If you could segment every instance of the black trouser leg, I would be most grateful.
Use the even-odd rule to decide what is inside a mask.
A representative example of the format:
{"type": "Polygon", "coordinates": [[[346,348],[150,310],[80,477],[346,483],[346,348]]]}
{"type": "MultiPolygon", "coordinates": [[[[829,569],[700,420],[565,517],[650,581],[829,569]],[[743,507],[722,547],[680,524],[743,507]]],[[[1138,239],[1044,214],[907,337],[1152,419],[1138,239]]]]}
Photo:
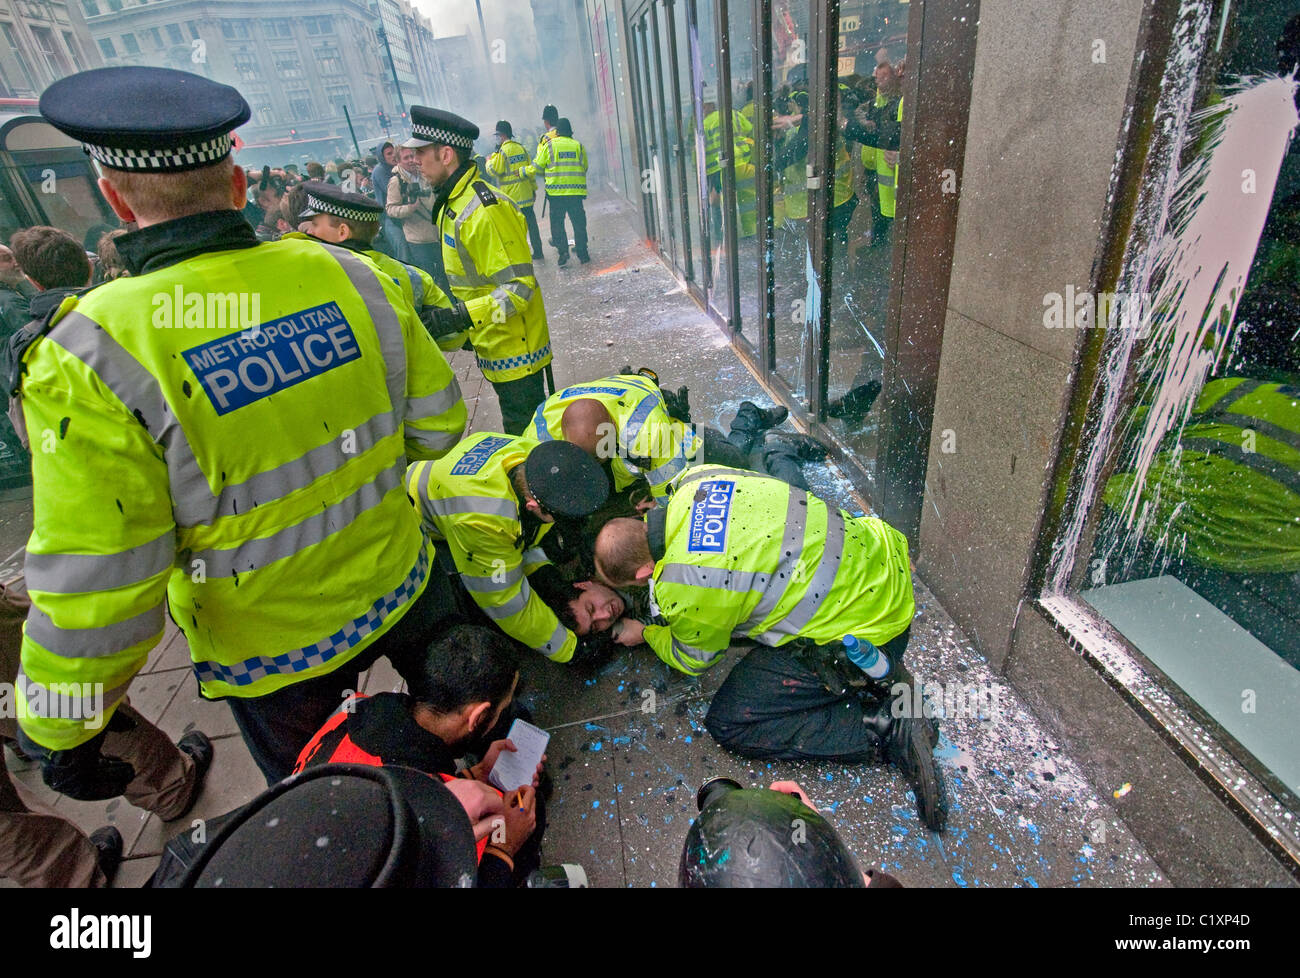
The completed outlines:
{"type": "Polygon", "coordinates": [[[744,469],[750,468],[750,451],[748,446],[735,444],[738,439],[726,436],[716,429],[706,426],[701,432],[704,444],[703,451],[703,462],[744,469]]]}
{"type": "Polygon", "coordinates": [[[569,254],[568,237],[565,228],[564,220],[566,209],[564,202],[567,198],[559,197],[551,197],[549,201],[552,242],[559,254],[561,260],[567,259],[569,254]]]}
{"type": "Polygon", "coordinates": [[[579,196],[569,197],[568,211],[571,222],[573,226],[575,243],[574,250],[580,261],[585,262],[589,261],[587,226],[585,211],[585,198],[579,196]]]}
{"type": "Polygon", "coordinates": [[[762,470],[796,488],[807,491],[809,487],[803,473],[803,466],[793,445],[778,439],[769,439],[765,446],[757,450],[761,460],[762,470]]]}
{"type": "Polygon", "coordinates": [[[541,236],[539,227],[533,206],[523,207],[522,212],[525,218],[533,259],[539,259],[543,257],[543,250],[541,236]]]}
{"type": "Polygon", "coordinates": [[[510,435],[522,435],[532,419],[536,409],[546,398],[543,370],[538,371],[526,377],[506,382],[491,382],[498,396],[501,411],[503,431],[510,435]]]}

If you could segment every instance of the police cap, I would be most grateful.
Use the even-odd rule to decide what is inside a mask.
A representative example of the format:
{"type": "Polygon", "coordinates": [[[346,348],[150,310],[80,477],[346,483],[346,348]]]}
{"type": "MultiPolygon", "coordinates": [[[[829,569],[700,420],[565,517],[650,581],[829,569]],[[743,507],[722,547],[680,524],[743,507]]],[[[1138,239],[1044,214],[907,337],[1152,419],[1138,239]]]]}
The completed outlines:
{"type": "Polygon", "coordinates": [[[418,148],[430,145],[439,144],[470,150],[479,135],[479,128],[473,123],[451,112],[423,106],[411,106],[412,136],[401,145],[405,148],[418,148]]]}
{"type": "Polygon", "coordinates": [[[524,464],[524,475],[529,489],[543,509],[559,518],[581,518],[589,515],[606,502],[609,492],[609,483],[604,471],[597,461],[576,445],[560,440],[543,442],[530,452],[524,464]]]}
{"type": "Polygon", "coordinates": [[[361,194],[346,191],[324,181],[308,181],[302,185],[307,194],[305,209],[299,215],[300,220],[320,214],[330,215],[346,220],[360,222],[375,222],[380,220],[385,208],[374,200],[361,194]]]}
{"type": "Polygon", "coordinates": [[[513,132],[511,124],[505,120],[501,120],[496,124],[495,133],[506,137],[507,138],[513,138],[513,132]]]}
{"type": "Polygon", "coordinates": [[[250,107],[236,89],[192,73],[167,68],[127,66],[93,69],[62,78],[46,88],[39,102],[40,113],[56,128],[82,143],[87,153],[106,167],[123,171],[178,172],[209,166],[229,156],[233,145],[232,131],[250,118],[250,107]]]}

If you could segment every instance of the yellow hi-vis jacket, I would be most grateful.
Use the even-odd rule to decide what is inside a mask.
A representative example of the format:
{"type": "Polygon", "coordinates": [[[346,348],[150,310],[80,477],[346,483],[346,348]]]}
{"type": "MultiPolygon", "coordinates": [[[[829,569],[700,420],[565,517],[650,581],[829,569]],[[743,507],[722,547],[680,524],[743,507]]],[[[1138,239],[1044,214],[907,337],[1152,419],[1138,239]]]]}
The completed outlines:
{"type": "Polygon", "coordinates": [[[576,648],[577,637],[560,623],[554,612],[530,586],[526,576],[549,562],[539,544],[552,525],[543,522],[529,540],[524,540],[521,504],[509,477],[510,470],[523,462],[537,443],[529,439],[490,433],[477,433],[466,438],[441,460],[412,463],[407,473],[407,491],[421,515],[423,530],[435,541],[446,541],[463,583],[473,600],[507,635],[556,662],[569,662],[576,648]]]}
{"type": "Polygon", "coordinates": [[[541,142],[534,160],[528,170],[530,174],[544,173],[545,191],[550,197],[587,195],[587,180],[588,160],[585,148],[577,139],[552,134],[541,142]]]}
{"type": "Polygon", "coordinates": [[[33,603],[22,643],[19,701],[29,714],[20,720],[30,737],[51,749],[71,749],[98,732],[80,720],[39,709],[55,701],[59,684],[101,684],[100,720],[111,714],[162,634],[167,610],[186,635],[203,695],[254,697],[340,668],[393,626],[424,589],[431,560],[402,482],[409,458],[435,458],[452,448],[463,431],[467,411],[451,370],[395,283],[365,258],[314,242],[289,240],[199,254],[155,271],[107,283],[61,306],[50,330],[27,349],[21,390],[27,429],[40,447],[33,455],[34,524],[25,576],[33,603]]]}
{"type": "MultiPolygon", "coordinates": [[[[343,247],[352,252],[363,255],[372,261],[398,285],[406,299],[411,302],[418,316],[425,307],[451,308],[452,302],[439,287],[429,273],[415,266],[400,261],[372,248],[351,247],[347,244],[341,244],[334,247],[343,247]]],[[[460,349],[468,337],[468,330],[434,338],[441,351],[449,352],[460,349]]],[[[310,240],[334,246],[310,235],[295,231],[281,235],[281,239],[299,239],[310,240]]]]}
{"type": "Polygon", "coordinates": [[[774,477],[705,464],[685,471],[665,509],[652,510],[649,516],[651,552],[656,561],[651,584],[651,610],[668,624],[646,626],[643,637],[665,663],[692,676],[717,662],[734,638],[745,638],[778,647],[798,637],[825,645],[851,634],[880,646],[903,632],[910,624],[915,608],[905,536],[877,518],[856,518],[774,477]]]}
{"type": "Polygon", "coordinates": [[[476,165],[471,164],[456,184],[438,218],[446,273],[454,296],[465,303],[473,324],[468,333],[480,368],[489,381],[499,383],[520,379],[541,371],[553,358],[542,295],[534,274],[525,221],[519,209],[508,198],[500,197],[482,181],[476,165]]]}
{"type": "Polygon", "coordinates": [[[702,459],[703,444],[693,427],[672,419],[667,411],[660,388],[643,375],[618,375],[563,388],[537,407],[529,435],[539,441],[563,440],[561,420],[566,409],[579,398],[599,401],[611,416],[614,430],[601,440],[597,453],[601,462],[610,461],[616,491],[623,491],[643,477],[650,486],[653,494],[658,500],[667,498],[670,483],[689,465],[702,459]]]}
{"type": "Polygon", "coordinates": [[[523,145],[512,139],[505,139],[499,149],[486,160],[487,170],[494,175],[504,195],[510,198],[521,209],[533,207],[536,191],[534,178],[527,173],[529,157],[523,145]]]}

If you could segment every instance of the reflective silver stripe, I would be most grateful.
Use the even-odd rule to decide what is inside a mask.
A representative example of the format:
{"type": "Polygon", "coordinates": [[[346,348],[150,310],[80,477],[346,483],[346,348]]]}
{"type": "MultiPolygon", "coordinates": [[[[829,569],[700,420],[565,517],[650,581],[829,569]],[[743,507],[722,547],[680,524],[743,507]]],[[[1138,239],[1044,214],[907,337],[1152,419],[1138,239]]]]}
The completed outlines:
{"type": "Polygon", "coordinates": [[[454,374],[445,387],[432,394],[406,399],[406,421],[424,419],[439,416],[454,408],[456,404],[462,400],[462,393],[454,374]]]}
{"type": "Polygon", "coordinates": [[[469,591],[483,593],[496,592],[509,589],[524,576],[524,568],[522,564],[506,572],[503,578],[499,580],[493,576],[479,576],[462,573],[459,576],[469,591]]]}
{"type": "Polygon", "coordinates": [[[1189,427],[1207,423],[1222,424],[1233,427],[1243,432],[1249,430],[1300,451],[1300,432],[1292,431],[1263,419],[1225,408],[1213,410],[1207,414],[1196,414],[1189,423],[1189,427]]]}
{"type": "Polygon", "coordinates": [[[1257,452],[1249,452],[1239,445],[1208,438],[1185,438],[1180,442],[1184,449],[1202,452],[1221,457],[1255,471],[1281,484],[1294,493],[1300,496],[1300,472],[1283,463],[1257,452]]]}
{"type": "Polygon", "coordinates": [[[425,464],[417,482],[416,491],[416,500],[422,520],[422,528],[427,532],[434,529],[433,516],[431,509],[431,502],[429,498],[428,489],[432,466],[431,464],[425,464]]]}
{"type": "Polygon", "coordinates": [[[76,594],[103,591],[140,583],[171,567],[175,559],[175,532],[170,530],[151,541],[118,553],[90,555],[57,553],[45,554],[27,552],[24,569],[27,590],[65,594],[76,594]]]}
{"type": "Polygon", "coordinates": [[[673,563],[665,563],[656,579],[657,586],[665,583],[746,593],[765,586],[768,576],[764,573],[726,568],[705,567],[691,564],[673,563]]]}
{"type": "Polygon", "coordinates": [[[403,468],[399,465],[388,468],[347,496],[318,513],[266,537],[249,540],[233,548],[193,551],[188,558],[203,561],[206,575],[210,578],[232,577],[236,573],[253,571],[295,555],[348,527],[365,512],[381,504],[391,490],[403,484],[403,468]]]}
{"type": "Polygon", "coordinates": [[[747,632],[760,626],[777,606],[788,588],[789,583],[803,556],[805,541],[808,508],[806,492],[792,488],[789,494],[783,538],[774,577],[766,586],[762,596],[751,612],[748,619],[736,629],[736,633],[747,632]]]}
{"type": "Polygon", "coordinates": [[[646,474],[646,480],[652,486],[660,485],[670,481],[686,468],[687,460],[680,455],[673,458],[646,474]]]}
{"type": "Polygon", "coordinates": [[[45,612],[33,605],[28,614],[25,634],[51,653],[67,658],[96,658],[114,655],[159,635],[164,629],[164,602],[122,621],[90,628],[67,629],[56,626],[45,612]]]}
{"type": "Polygon", "coordinates": [[[493,290],[492,295],[501,299],[504,293],[511,293],[526,303],[530,300],[534,292],[533,288],[524,283],[515,281],[509,281],[508,283],[493,290]]]}
{"type": "MultiPolygon", "coordinates": [[[[99,715],[100,710],[106,710],[122,699],[129,689],[129,682],[104,692],[101,698],[94,695],[88,697],[70,698],[59,692],[50,692],[51,687],[31,680],[20,668],[14,684],[23,691],[26,701],[26,709],[29,716],[45,719],[69,719],[82,720],[99,715]],[[34,687],[38,691],[34,697],[31,691],[34,687]],[[72,709],[61,708],[72,704],[72,709]],[[58,707],[53,710],[47,708],[51,706],[58,707]]],[[[63,684],[54,684],[55,688],[73,686],[85,688],[86,683],[75,682],[63,684]]]]}
{"type": "Polygon", "coordinates": [[[450,451],[460,440],[460,431],[428,430],[407,423],[404,429],[406,440],[414,443],[432,452],[445,453],[450,451]]]}
{"type": "Polygon", "coordinates": [[[823,550],[816,569],[804,594],[790,611],[768,631],[757,637],[758,641],[771,645],[781,635],[797,635],[818,611],[824,599],[833,587],[843,559],[845,531],[843,519],[838,510],[827,507],[827,525],[823,550]]]}
{"type": "Polygon", "coordinates": [[[1247,378],[1224,393],[1207,407],[1207,411],[1212,409],[1227,410],[1239,400],[1252,393],[1266,382],[1260,380],[1247,378]]]}
{"type": "Polygon", "coordinates": [[[336,259],[365,304],[372,320],[385,365],[387,389],[392,407],[399,421],[405,416],[406,363],[405,342],[397,312],[387,298],[374,267],[346,249],[333,248],[327,250],[336,259]]]}
{"type": "Polygon", "coordinates": [[[499,285],[504,285],[517,278],[528,277],[536,277],[532,263],[511,265],[492,275],[492,283],[499,285]]]}
{"type": "MultiPolygon", "coordinates": [[[[519,515],[518,506],[512,501],[496,497],[464,496],[429,499],[429,507],[435,516],[440,517],[472,513],[491,515],[517,520],[519,515]]],[[[422,491],[427,492],[427,484],[422,491]]]]}
{"type": "Polygon", "coordinates": [[[882,187],[891,188],[895,187],[895,179],[892,173],[887,174],[883,171],[878,170],[877,181],[878,185],[882,187]]]}
{"type": "Polygon", "coordinates": [[[549,563],[550,560],[543,549],[539,547],[535,547],[524,552],[522,556],[523,563],[528,564],[538,564],[549,563]]]}
{"type": "Polygon", "coordinates": [[[418,311],[426,302],[427,297],[424,294],[424,284],[418,270],[411,266],[403,263],[403,267],[406,272],[412,290],[413,304],[418,311]]]}
{"type": "Polygon", "coordinates": [[[568,634],[568,629],[560,622],[557,626],[550,639],[543,645],[539,647],[535,647],[535,650],[549,657],[552,657],[560,652],[567,640],[568,634]]]}
{"type": "Polygon", "coordinates": [[[691,673],[698,671],[702,666],[706,665],[714,658],[721,653],[709,652],[692,646],[672,637],[672,652],[677,661],[691,673]],[[687,656],[700,661],[700,667],[686,661],[687,656]]]}
{"type": "MultiPolygon", "coordinates": [[[[454,229],[457,233],[455,237],[459,238],[459,230],[473,213],[480,207],[482,203],[481,198],[473,191],[464,207],[454,219],[454,229]]],[[[465,188],[472,191],[472,186],[465,188]]]]}
{"type": "Polygon", "coordinates": [[[74,311],[65,315],[45,337],[86,365],[124,405],[163,449],[176,522],[182,525],[192,525],[210,518],[215,501],[206,478],[199,467],[186,435],[166,400],[156,379],[129,354],[111,335],[83,314],[74,311]]]}
{"type": "Polygon", "coordinates": [[[532,595],[532,591],[526,578],[522,581],[518,592],[501,605],[492,606],[480,604],[480,608],[489,617],[497,621],[517,615],[524,610],[532,595]]]}
{"type": "Polygon", "coordinates": [[[688,470],[679,484],[679,488],[693,482],[716,477],[737,477],[775,479],[770,475],[744,470],[725,468],[711,467],[706,465],[699,468],[688,470]]]}

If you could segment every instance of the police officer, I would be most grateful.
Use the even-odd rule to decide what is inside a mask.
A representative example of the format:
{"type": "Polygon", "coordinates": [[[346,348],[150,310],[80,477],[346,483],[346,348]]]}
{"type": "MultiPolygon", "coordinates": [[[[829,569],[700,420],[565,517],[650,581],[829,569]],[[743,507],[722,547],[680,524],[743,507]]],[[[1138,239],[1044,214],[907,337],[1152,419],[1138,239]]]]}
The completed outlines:
{"type": "Polygon", "coordinates": [[[572,128],[568,118],[560,118],[549,138],[541,142],[534,160],[527,172],[544,174],[546,193],[549,201],[552,242],[559,253],[558,266],[563,267],[568,261],[569,253],[565,217],[569,218],[574,230],[574,250],[582,264],[590,262],[584,203],[587,193],[587,179],[588,161],[585,147],[572,136],[572,128]]]}
{"type": "MultiPolygon", "coordinates": [[[[458,327],[452,302],[427,271],[384,254],[373,247],[385,210],[383,206],[363,195],[349,192],[322,181],[311,181],[303,185],[306,195],[304,208],[298,215],[299,220],[309,222],[309,236],[366,256],[397,283],[406,299],[410,302],[441,350],[450,351],[460,349],[468,340],[468,333],[458,327]]],[[[292,232],[282,237],[307,236],[292,232]]]]}
{"type": "Polygon", "coordinates": [[[56,450],[33,457],[34,524],[25,571],[33,603],[24,634],[17,696],[30,707],[21,727],[46,768],[74,765],[87,781],[117,777],[95,727],[31,707],[62,682],[103,684],[96,715],[108,722],[172,616],[186,635],[202,695],[227,700],[255,761],[270,782],[288,774],[299,750],[375,658],[426,644],[444,612],[445,579],[431,573],[425,542],[401,484],[409,459],[440,457],[460,439],[467,413],[451,371],[394,280],[354,253],[299,240],[259,243],[240,213],[247,177],[231,160],[232,131],[250,118],[250,108],[236,90],[193,74],[152,67],[108,67],[65,77],[44,91],[40,111],[52,125],[82,143],[103,172],[98,186],[119,217],[139,227],[116,242],[132,274],[65,301],[23,355],[22,404],[31,438],[51,437],[56,450]]]}
{"type": "Polygon", "coordinates": [[[526,149],[514,139],[511,124],[504,119],[497,123],[495,135],[499,149],[487,159],[486,168],[496,179],[504,194],[518,205],[526,221],[534,262],[544,258],[541,237],[534,211],[534,205],[536,190],[534,180],[526,171],[529,159],[526,149]]]}
{"type": "Polygon", "coordinates": [[[705,462],[766,471],[806,489],[798,460],[800,451],[809,452],[816,443],[790,433],[789,440],[773,438],[769,446],[765,432],[785,419],[789,410],[779,407],[764,410],[747,401],[741,403],[729,437],[710,427],[697,428],[674,417],[653,375],[629,372],[575,385],[559,390],[536,409],[529,435],[539,441],[561,439],[577,445],[608,466],[616,495],[638,486],[648,488],[649,495],[660,501],[667,499],[672,481],[690,464],[705,462]],[[758,458],[751,454],[762,446],[758,458]]]}
{"type": "Polygon", "coordinates": [[[870,760],[881,750],[899,766],[915,790],[922,821],[937,831],[947,818],[943,784],[932,754],[935,731],[927,719],[892,716],[891,691],[896,682],[913,683],[902,661],[915,608],[905,536],[875,517],[856,518],[776,479],[733,469],[705,465],[692,467],[681,476],[666,507],[652,509],[644,520],[612,519],[597,536],[595,556],[597,571],[614,588],[649,584],[663,626],[626,621],[618,639],[625,646],[647,642],[666,664],[693,676],[716,664],[735,638],[761,644],[734,667],[712,702],[705,726],[722,745],[747,756],[789,759],[870,760]],[[851,681],[840,681],[835,650],[848,635],[857,643],[851,681]]]}
{"type": "Polygon", "coordinates": [[[577,524],[606,501],[608,485],[596,462],[577,447],[561,441],[538,444],[529,439],[479,432],[466,438],[443,459],[413,463],[407,474],[408,492],[422,516],[424,529],[438,545],[439,557],[448,571],[457,575],[476,607],[511,638],[556,662],[570,662],[578,645],[576,634],[562,625],[538,586],[556,603],[568,596],[541,544],[560,520],[560,533],[577,539],[577,524]]]}
{"type": "Polygon", "coordinates": [[[472,160],[473,144],[479,133],[478,126],[452,113],[421,106],[412,106],[413,137],[403,145],[416,149],[422,172],[434,186],[433,221],[442,239],[444,261],[461,327],[467,329],[480,367],[497,392],[505,432],[522,434],[536,405],[546,396],[543,371],[553,359],[542,295],[530,260],[524,218],[513,202],[493,192],[472,160]]]}

